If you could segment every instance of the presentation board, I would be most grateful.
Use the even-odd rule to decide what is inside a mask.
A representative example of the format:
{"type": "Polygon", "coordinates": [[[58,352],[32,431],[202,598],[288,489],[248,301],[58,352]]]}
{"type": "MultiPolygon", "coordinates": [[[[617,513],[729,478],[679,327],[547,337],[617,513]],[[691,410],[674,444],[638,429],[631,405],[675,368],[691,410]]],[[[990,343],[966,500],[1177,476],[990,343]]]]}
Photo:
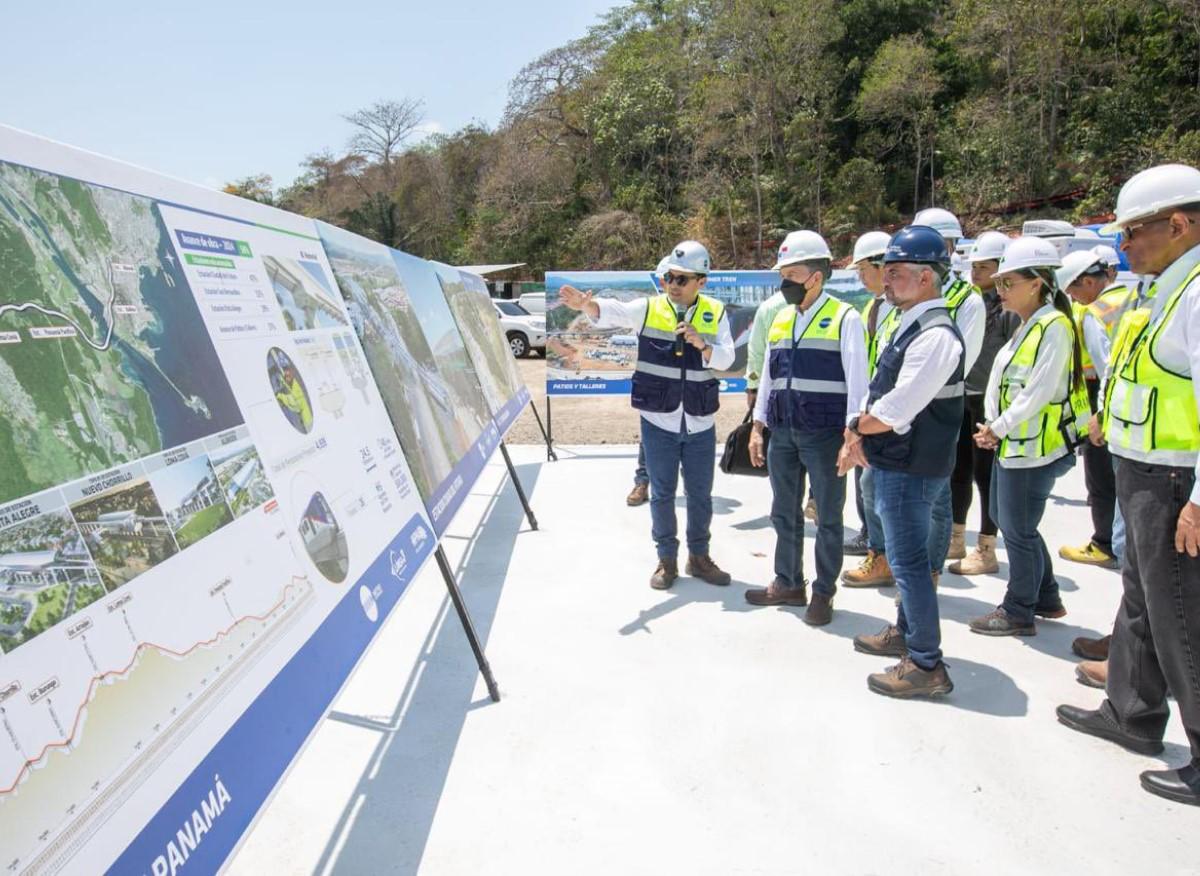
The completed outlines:
{"type": "MultiPolygon", "coordinates": [[[[559,291],[564,285],[627,301],[659,294],[652,271],[555,271],[546,273],[547,393],[553,395],[629,394],[632,376],[637,357],[637,333],[631,329],[599,329],[588,316],[571,310],[561,303],[559,291]]],[[[718,373],[722,392],[744,392],[748,344],[756,307],[780,288],[778,271],[725,271],[711,273],[702,292],[724,303],[737,350],[733,367],[718,373]]],[[[835,270],[827,288],[836,297],[862,307],[870,296],[853,271],[835,270]]]]}
{"type": "MultiPolygon", "coordinates": [[[[312,221],[0,127],[0,722],[0,865],[5,872],[136,873],[214,872],[224,861],[437,541],[312,221]]],[[[408,266],[423,273],[445,308],[432,267],[408,266]]]]}
{"type": "Polygon", "coordinates": [[[529,392],[521,377],[508,344],[500,327],[498,314],[491,302],[485,282],[477,275],[434,262],[452,313],[462,335],[481,382],[482,388],[501,436],[506,434],[530,399],[529,392]]]}
{"type": "Polygon", "coordinates": [[[324,223],[317,223],[329,260],[399,439],[412,465],[414,478],[437,534],[441,535],[501,439],[482,387],[482,380],[452,314],[438,269],[433,264],[324,223]]]}

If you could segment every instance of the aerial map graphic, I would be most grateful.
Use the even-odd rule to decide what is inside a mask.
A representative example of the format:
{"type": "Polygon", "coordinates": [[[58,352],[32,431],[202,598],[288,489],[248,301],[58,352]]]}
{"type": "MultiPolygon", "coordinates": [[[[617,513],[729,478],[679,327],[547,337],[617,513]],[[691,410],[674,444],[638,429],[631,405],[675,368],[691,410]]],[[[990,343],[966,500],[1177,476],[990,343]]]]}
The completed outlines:
{"type": "Polygon", "coordinates": [[[239,425],[243,419],[153,200],[0,161],[0,274],[6,281],[0,292],[0,458],[0,503],[239,425]]]}

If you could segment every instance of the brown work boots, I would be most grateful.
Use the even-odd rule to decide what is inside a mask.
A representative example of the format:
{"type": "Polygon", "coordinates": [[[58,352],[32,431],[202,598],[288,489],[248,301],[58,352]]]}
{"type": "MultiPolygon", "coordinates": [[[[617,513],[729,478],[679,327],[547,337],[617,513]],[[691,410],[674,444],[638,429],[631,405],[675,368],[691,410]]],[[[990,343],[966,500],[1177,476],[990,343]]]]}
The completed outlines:
{"type": "Polygon", "coordinates": [[[628,506],[633,507],[639,506],[646,503],[649,498],[649,484],[637,483],[632,489],[626,500],[628,506]]]}
{"type": "MultiPolygon", "coordinates": [[[[948,569],[951,573],[965,576],[985,574],[995,574],[1000,569],[996,553],[996,535],[980,535],[973,551],[968,554],[964,552],[960,558],[949,564],[948,569]]],[[[952,558],[951,554],[947,556],[952,558]]]]}
{"type": "MultiPolygon", "coordinates": [[[[689,555],[685,568],[686,574],[714,585],[723,586],[729,585],[731,581],[730,574],[720,569],[708,555],[689,555]]],[[[650,585],[653,589],[662,590],[669,589],[678,577],[677,559],[660,558],[659,563],[651,579],[650,585]]]]}
{"type": "Polygon", "coordinates": [[[848,587],[855,588],[878,587],[888,586],[894,584],[894,578],[887,559],[884,553],[868,549],[867,554],[856,568],[845,571],[841,577],[843,583],[848,587]]]}
{"type": "Polygon", "coordinates": [[[876,656],[886,656],[903,657],[907,655],[907,650],[904,635],[895,624],[886,627],[877,634],[856,636],[853,641],[855,650],[864,653],[876,656]]]}
{"type": "Polygon", "coordinates": [[[953,684],[948,674],[944,663],[940,662],[932,669],[928,670],[918,667],[907,654],[901,661],[884,672],[873,674],[868,677],[868,686],[873,692],[892,697],[901,698],[933,697],[948,694],[953,690],[953,684]]]}

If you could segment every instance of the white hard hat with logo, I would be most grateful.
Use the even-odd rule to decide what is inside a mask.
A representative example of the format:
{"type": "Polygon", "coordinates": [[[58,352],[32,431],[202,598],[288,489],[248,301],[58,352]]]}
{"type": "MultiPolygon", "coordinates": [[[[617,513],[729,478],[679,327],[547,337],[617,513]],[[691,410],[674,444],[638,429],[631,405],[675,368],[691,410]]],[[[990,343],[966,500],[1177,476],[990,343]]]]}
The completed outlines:
{"type": "Polygon", "coordinates": [[[964,236],[960,221],[954,214],[947,210],[935,207],[922,210],[914,216],[912,224],[932,227],[941,234],[943,238],[956,240],[964,236]]]}
{"type": "Polygon", "coordinates": [[[1093,246],[1092,251],[1096,253],[1100,258],[1103,264],[1108,267],[1119,268],[1121,264],[1121,259],[1119,254],[1115,248],[1109,245],[1103,244],[1093,246]]]}
{"type": "Polygon", "coordinates": [[[1064,220],[1030,220],[1023,223],[1022,228],[1022,235],[1047,239],[1074,238],[1076,234],[1076,229],[1071,223],[1064,220]]]}
{"type": "Polygon", "coordinates": [[[1103,266],[1100,255],[1093,250],[1082,250],[1069,253],[1062,259],[1062,266],[1056,272],[1057,279],[1059,288],[1065,290],[1081,276],[1096,266],[1103,266]]]}
{"type": "Polygon", "coordinates": [[[988,231],[983,233],[976,239],[973,247],[969,254],[968,261],[972,263],[987,261],[1000,261],[1012,239],[1006,234],[996,231],[988,231]]]}
{"type": "Polygon", "coordinates": [[[1057,249],[1052,242],[1039,237],[1023,236],[1010,242],[1005,251],[995,275],[997,276],[1025,269],[1040,268],[1052,268],[1057,269],[1063,265],[1057,249]]]}
{"type": "Polygon", "coordinates": [[[778,270],[786,266],[816,259],[832,259],[832,255],[827,243],[822,236],[810,230],[800,230],[789,233],[780,246],[777,255],[777,261],[771,270],[778,270]]]}
{"type": "Polygon", "coordinates": [[[687,273],[706,275],[710,272],[710,261],[709,254],[705,246],[697,241],[689,240],[677,244],[669,255],[663,259],[659,266],[664,274],[671,269],[687,273]]]}
{"type": "Polygon", "coordinates": [[[892,236],[882,231],[870,231],[858,237],[854,244],[851,262],[851,267],[867,259],[876,258],[882,259],[892,236]]]}
{"type": "Polygon", "coordinates": [[[1124,184],[1118,196],[1114,221],[1100,229],[1106,234],[1122,231],[1125,227],[1169,208],[1200,202],[1200,170],[1183,164],[1166,164],[1150,168],[1133,176],[1124,184]]]}

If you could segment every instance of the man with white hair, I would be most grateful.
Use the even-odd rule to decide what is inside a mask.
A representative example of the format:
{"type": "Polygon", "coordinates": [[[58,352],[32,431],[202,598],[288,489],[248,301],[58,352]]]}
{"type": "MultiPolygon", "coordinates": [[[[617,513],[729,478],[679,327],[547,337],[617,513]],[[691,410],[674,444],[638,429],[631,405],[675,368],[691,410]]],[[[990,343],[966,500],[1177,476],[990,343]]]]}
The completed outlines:
{"type": "MultiPolygon", "coordinates": [[[[942,291],[946,306],[961,335],[965,350],[963,364],[965,374],[970,374],[982,349],[986,323],[986,309],[980,290],[968,280],[956,277],[950,272],[942,291]]],[[[930,541],[931,547],[930,559],[936,582],[947,558],[958,560],[966,557],[965,526],[953,525],[952,493],[947,487],[946,495],[935,501],[930,541]],[[945,548],[939,547],[944,540],[945,548]]],[[[953,257],[958,241],[964,236],[961,224],[956,216],[948,210],[934,207],[917,212],[912,225],[931,227],[940,233],[945,243],[948,257],[953,257]]]]}

